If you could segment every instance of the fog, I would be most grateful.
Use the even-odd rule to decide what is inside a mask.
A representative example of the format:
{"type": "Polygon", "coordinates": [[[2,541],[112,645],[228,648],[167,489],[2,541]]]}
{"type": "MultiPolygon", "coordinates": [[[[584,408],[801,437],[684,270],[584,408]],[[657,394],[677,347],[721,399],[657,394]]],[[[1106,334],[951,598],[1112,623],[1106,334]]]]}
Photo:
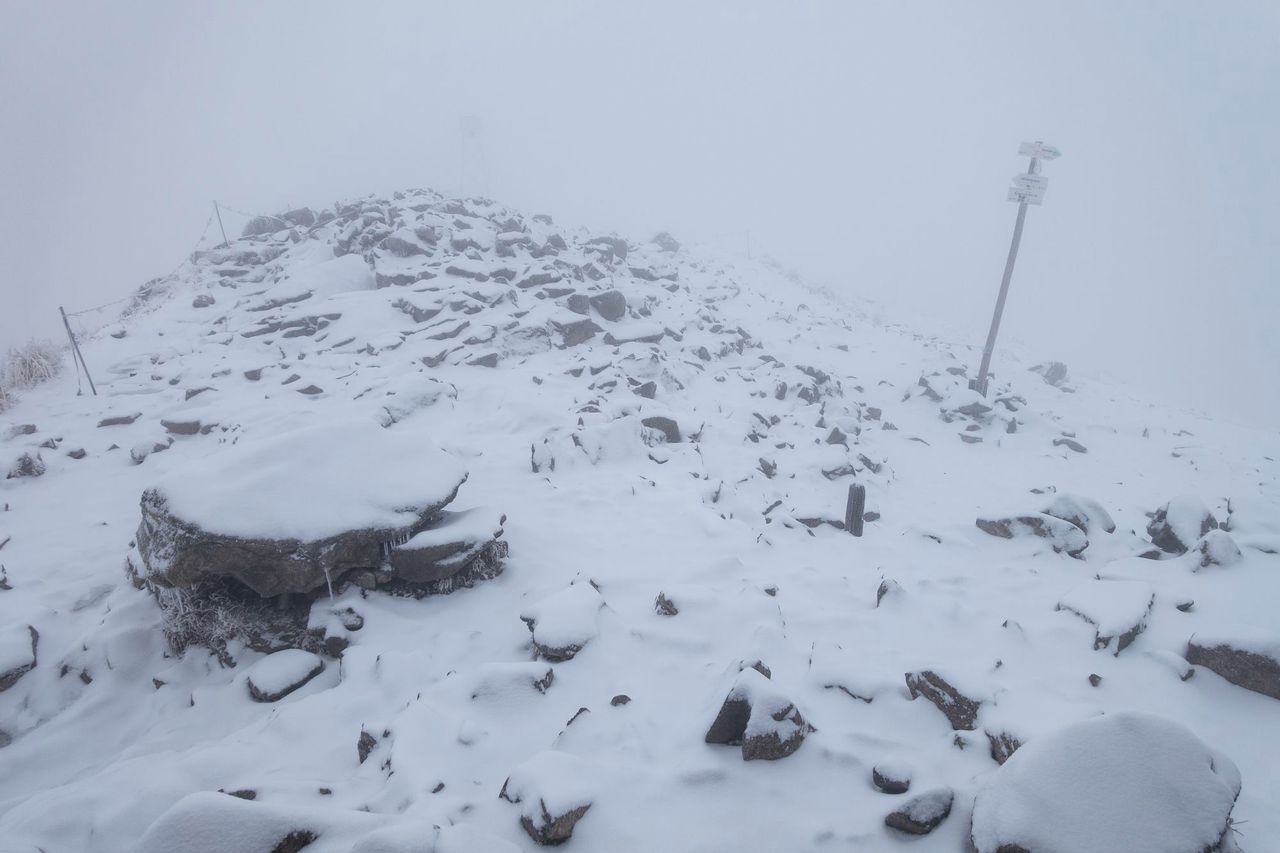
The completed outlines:
{"type": "MultiPolygon", "coordinates": [[[[1078,377],[1112,376],[1141,397],[1217,411],[1226,419],[1273,426],[1280,417],[1279,363],[1280,198],[1280,8],[1266,2],[1131,4],[1110,3],[683,3],[217,3],[9,3],[0,8],[0,193],[0,347],[62,334],[56,306],[74,310],[114,300],[184,260],[209,222],[212,200],[252,214],[415,185],[489,197],[566,223],[643,238],[665,228],[685,242],[774,257],[833,290],[879,301],[885,318],[978,347],[985,336],[1017,207],[1004,199],[1012,175],[1027,168],[1017,144],[1039,138],[1064,151],[1043,169],[1050,182],[1043,207],[1031,207],[1002,334],[1031,357],[1066,361],[1078,377]]],[[[227,233],[237,237],[246,217],[226,211],[227,233]]],[[[221,240],[214,220],[204,244],[221,240]]]]}

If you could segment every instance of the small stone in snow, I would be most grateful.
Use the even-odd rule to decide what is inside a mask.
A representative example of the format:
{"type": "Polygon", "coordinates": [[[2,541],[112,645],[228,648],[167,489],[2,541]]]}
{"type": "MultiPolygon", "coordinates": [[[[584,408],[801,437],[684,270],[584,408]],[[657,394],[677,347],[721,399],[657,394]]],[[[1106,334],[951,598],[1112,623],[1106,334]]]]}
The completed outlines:
{"type": "Polygon", "coordinates": [[[899,809],[886,816],[885,824],[894,829],[913,835],[925,835],[940,825],[950,813],[954,799],[954,792],[949,788],[939,788],[920,795],[907,802],[899,809]]]}

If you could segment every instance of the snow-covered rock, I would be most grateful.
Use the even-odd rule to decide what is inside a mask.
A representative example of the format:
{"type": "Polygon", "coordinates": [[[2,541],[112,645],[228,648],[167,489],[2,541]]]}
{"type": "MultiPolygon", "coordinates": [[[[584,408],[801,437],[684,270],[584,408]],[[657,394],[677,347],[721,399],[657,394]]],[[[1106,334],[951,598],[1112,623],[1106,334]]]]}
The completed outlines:
{"type": "Polygon", "coordinates": [[[816,730],[802,716],[796,706],[771,684],[769,678],[758,669],[749,666],[744,668],[728,694],[705,736],[706,743],[722,745],[740,745],[744,760],[775,760],[789,756],[801,746],[806,736],[816,730]]]}
{"type": "Polygon", "coordinates": [[[1232,761],[1208,746],[1186,728],[1165,718],[1147,714],[1118,712],[1083,721],[1031,741],[986,779],[976,796],[972,819],[972,841],[978,853],[1200,853],[1228,850],[1231,813],[1241,787],[1240,775],[1232,761]]]}
{"type": "Polygon", "coordinates": [[[271,654],[256,662],[246,673],[246,683],[250,697],[257,702],[275,702],[296,691],[324,670],[324,662],[318,655],[298,649],[287,649],[271,654]]]}
{"type": "Polygon", "coordinates": [[[887,794],[899,794],[906,793],[910,788],[912,777],[911,768],[903,763],[895,761],[878,762],[872,769],[872,783],[877,790],[887,794]]]}
{"type": "Polygon", "coordinates": [[[503,785],[500,797],[521,806],[520,825],[533,840],[544,846],[562,844],[570,839],[576,826],[593,805],[593,791],[590,784],[590,774],[584,762],[568,753],[545,751],[535,755],[515,770],[503,785]]]}
{"type": "Polygon", "coordinates": [[[927,669],[905,674],[905,680],[912,700],[922,696],[937,707],[946,717],[954,731],[972,730],[976,727],[977,715],[983,700],[966,695],[951,682],[956,680],[955,676],[945,677],[934,670],[927,669]]]}
{"type": "Polygon", "coordinates": [[[520,615],[530,630],[534,647],[538,655],[549,661],[560,662],[570,660],[591,640],[598,635],[598,613],[605,602],[590,583],[578,582],[527,607],[520,615]]]}
{"type": "Polygon", "coordinates": [[[911,799],[885,817],[886,826],[911,835],[924,835],[930,833],[949,816],[954,800],[954,791],[949,788],[938,788],[923,793],[911,799]]]}
{"type": "Polygon", "coordinates": [[[1211,566],[1229,567],[1238,564],[1243,558],[1243,553],[1229,532],[1218,529],[1211,529],[1196,543],[1195,550],[1199,556],[1199,568],[1205,568],[1211,566]]]}
{"type": "Polygon", "coordinates": [[[1031,513],[1003,516],[979,517],[975,525],[990,535],[1008,539],[1027,536],[1039,537],[1046,540],[1055,552],[1064,552],[1073,557],[1079,557],[1089,544],[1084,531],[1072,523],[1046,514],[1031,513]]]}
{"type": "Polygon", "coordinates": [[[1147,527],[1148,534],[1156,546],[1167,553],[1180,554],[1185,553],[1202,537],[1218,526],[1218,522],[1209,509],[1197,496],[1183,495],[1174,498],[1157,510],[1147,527]]]}
{"type": "Polygon", "coordinates": [[[1084,496],[1067,493],[1058,493],[1042,510],[1043,514],[1055,517],[1075,525],[1087,534],[1099,532],[1115,533],[1116,525],[1111,516],[1099,502],[1084,496]]]}
{"type": "Polygon", "coordinates": [[[1154,589],[1147,582],[1116,580],[1092,580],[1067,592],[1060,600],[1056,608],[1076,614],[1097,628],[1093,648],[1110,650],[1117,655],[1132,643],[1145,628],[1155,599],[1154,589]]]}

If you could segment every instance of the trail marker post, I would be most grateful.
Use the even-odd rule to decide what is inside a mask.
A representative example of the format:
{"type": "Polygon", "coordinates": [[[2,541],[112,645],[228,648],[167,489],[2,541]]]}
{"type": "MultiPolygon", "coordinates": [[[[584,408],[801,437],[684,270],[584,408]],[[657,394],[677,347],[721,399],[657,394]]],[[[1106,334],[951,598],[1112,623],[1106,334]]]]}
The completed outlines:
{"type": "Polygon", "coordinates": [[[93,396],[97,396],[96,387],[90,375],[74,334],[70,326],[67,315],[63,307],[59,305],[59,311],[71,345],[73,358],[73,363],[82,371],[90,386],[93,396]]]}
{"type": "Polygon", "coordinates": [[[1041,205],[1048,182],[1047,177],[1038,173],[1040,161],[1054,159],[1062,153],[1055,147],[1037,141],[1021,143],[1018,155],[1031,157],[1027,172],[1015,176],[1007,196],[1008,201],[1017,202],[1019,206],[1011,243],[989,332],[984,349],[978,375],[972,387],[985,397],[988,390],[989,368],[1019,248],[1028,205],[1041,205]]]}
{"type": "Polygon", "coordinates": [[[223,239],[223,244],[220,248],[222,248],[230,245],[226,235],[220,213],[220,208],[216,200],[214,202],[214,209],[223,239]]]}

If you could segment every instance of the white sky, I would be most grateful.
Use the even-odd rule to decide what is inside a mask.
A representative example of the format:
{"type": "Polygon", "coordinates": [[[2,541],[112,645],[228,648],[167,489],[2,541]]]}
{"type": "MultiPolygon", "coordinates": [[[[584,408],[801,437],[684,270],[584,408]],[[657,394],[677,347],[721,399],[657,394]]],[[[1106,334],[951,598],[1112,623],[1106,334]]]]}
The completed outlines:
{"type": "MultiPolygon", "coordinates": [[[[1149,398],[1220,410],[1225,418],[1268,425],[1280,424],[1280,204],[1280,6],[1267,2],[1024,2],[631,3],[15,2],[0,7],[0,346],[62,333],[55,313],[115,299],[180,262],[205,226],[214,197],[240,210],[265,212],[409,186],[480,194],[564,221],[644,237],[661,228],[693,241],[764,251],[835,289],[878,298],[890,317],[976,345],[984,339],[1016,209],[1004,199],[1022,139],[1045,139],[1065,152],[1044,170],[1051,180],[1044,207],[1031,209],[1003,331],[1034,357],[1065,359],[1077,374],[1109,372],[1149,398]],[[465,147],[458,128],[462,113],[484,120],[479,152],[465,147]]],[[[244,218],[229,213],[226,228],[238,234],[244,218]]]]}

